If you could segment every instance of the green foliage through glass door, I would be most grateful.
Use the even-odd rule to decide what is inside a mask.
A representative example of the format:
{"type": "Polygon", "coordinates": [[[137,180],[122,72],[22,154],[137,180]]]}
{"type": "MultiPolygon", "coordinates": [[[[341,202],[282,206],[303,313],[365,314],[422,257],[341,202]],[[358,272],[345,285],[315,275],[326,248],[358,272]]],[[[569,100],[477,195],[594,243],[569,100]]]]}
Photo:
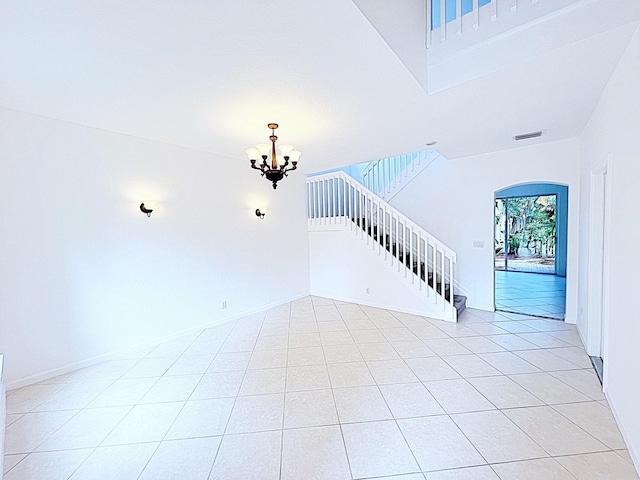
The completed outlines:
{"type": "Polygon", "coordinates": [[[556,225],[556,195],[516,197],[495,200],[495,269],[500,270],[508,270],[547,273],[555,273],[556,225]]]}

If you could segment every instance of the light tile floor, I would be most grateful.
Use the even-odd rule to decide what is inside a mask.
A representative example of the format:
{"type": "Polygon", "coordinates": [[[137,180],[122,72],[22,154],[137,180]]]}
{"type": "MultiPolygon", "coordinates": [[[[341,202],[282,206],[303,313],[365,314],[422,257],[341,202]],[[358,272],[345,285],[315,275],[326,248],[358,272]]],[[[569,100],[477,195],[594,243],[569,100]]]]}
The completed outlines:
{"type": "Polygon", "coordinates": [[[10,392],[4,479],[196,480],[213,479],[336,479],[381,478],[400,480],[471,480],[639,479],[574,327],[561,322],[467,310],[457,324],[309,296],[271,310],[189,335],[140,352],[10,392]]]}
{"type": "Polygon", "coordinates": [[[535,273],[528,273],[509,271],[495,271],[495,305],[497,310],[528,315],[532,315],[562,320],[565,314],[566,294],[566,278],[555,275],[535,273]]]}

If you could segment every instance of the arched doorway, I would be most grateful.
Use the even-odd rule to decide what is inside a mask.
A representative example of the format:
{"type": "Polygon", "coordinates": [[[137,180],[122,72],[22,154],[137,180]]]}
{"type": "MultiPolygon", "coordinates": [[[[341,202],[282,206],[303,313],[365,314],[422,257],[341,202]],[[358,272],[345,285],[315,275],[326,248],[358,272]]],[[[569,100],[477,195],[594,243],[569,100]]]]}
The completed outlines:
{"type": "Polygon", "coordinates": [[[564,320],[566,297],[568,187],[564,185],[545,183],[529,183],[509,187],[495,192],[495,235],[494,239],[495,309],[509,313],[559,319],[564,320]]]}

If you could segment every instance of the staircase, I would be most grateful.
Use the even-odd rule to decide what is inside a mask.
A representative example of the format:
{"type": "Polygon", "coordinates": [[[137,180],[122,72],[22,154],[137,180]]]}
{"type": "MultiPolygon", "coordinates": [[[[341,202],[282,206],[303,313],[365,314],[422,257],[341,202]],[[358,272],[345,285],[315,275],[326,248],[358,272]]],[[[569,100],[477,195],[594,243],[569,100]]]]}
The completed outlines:
{"type": "Polygon", "coordinates": [[[362,173],[362,182],[364,186],[387,202],[406,185],[436,159],[441,155],[435,150],[432,149],[419,152],[385,158],[371,163],[362,173]]]}
{"type": "Polygon", "coordinates": [[[454,322],[465,307],[466,297],[455,295],[454,268],[456,253],[357,181],[341,171],[308,178],[307,183],[308,207],[308,227],[310,232],[321,231],[343,230],[359,241],[360,245],[373,255],[377,261],[383,263],[394,277],[412,290],[421,303],[423,315],[454,322]]]}

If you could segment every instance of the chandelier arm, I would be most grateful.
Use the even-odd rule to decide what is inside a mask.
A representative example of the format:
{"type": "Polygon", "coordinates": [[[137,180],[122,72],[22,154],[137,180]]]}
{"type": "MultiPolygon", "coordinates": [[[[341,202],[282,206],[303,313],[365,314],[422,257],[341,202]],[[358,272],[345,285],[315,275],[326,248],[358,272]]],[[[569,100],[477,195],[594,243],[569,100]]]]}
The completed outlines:
{"type": "MultiPolygon", "coordinates": [[[[276,189],[278,181],[287,176],[287,172],[297,169],[297,161],[290,162],[289,152],[293,150],[292,146],[287,145],[282,152],[284,163],[280,166],[276,145],[278,137],[274,134],[279,125],[271,123],[267,125],[272,131],[269,139],[271,143],[271,148],[266,144],[260,144],[255,148],[252,147],[245,150],[251,162],[251,168],[261,171],[261,176],[265,177],[272,182],[273,188],[276,189]]],[[[294,152],[297,158],[301,154],[298,152],[294,152]]]]}
{"type": "Polygon", "coordinates": [[[274,130],[272,130],[272,134],[270,137],[271,143],[272,141],[271,156],[271,167],[273,170],[278,169],[277,156],[276,149],[276,145],[275,145],[277,138],[274,133],[274,130]]]}

